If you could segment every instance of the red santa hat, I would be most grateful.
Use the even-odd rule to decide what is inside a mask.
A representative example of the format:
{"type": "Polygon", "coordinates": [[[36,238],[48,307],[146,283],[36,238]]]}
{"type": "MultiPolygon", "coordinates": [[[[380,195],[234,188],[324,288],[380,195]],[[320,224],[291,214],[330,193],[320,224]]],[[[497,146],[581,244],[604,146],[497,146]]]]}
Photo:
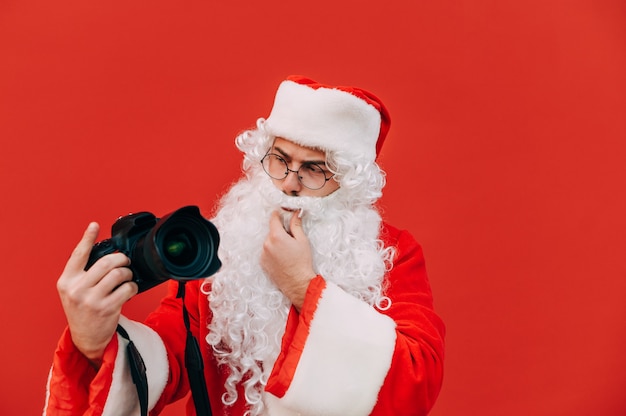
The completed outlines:
{"type": "Polygon", "coordinates": [[[303,146],[335,151],[345,152],[359,160],[374,161],[379,153],[390,125],[389,113],[381,101],[373,94],[360,88],[343,86],[332,86],[324,85],[302,76],[290,76],[279,85],[272,110],[265,123],[266,130],[273,136],[285,138],[303,146]]]}

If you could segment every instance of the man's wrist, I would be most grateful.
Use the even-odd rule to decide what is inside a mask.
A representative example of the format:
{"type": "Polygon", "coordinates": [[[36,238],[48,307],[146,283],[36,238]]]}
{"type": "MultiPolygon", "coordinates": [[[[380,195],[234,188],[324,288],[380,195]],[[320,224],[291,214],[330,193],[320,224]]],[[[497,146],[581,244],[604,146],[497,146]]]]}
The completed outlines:
{"type": "Polygon", "coordinates": [[[288,296],[296,310],[299,312],[304,304],[307,292],[310,282],[318,275],[314,274],[309,274],[310,277],[298,280],[298,284],[293,287],[288,296]]]}

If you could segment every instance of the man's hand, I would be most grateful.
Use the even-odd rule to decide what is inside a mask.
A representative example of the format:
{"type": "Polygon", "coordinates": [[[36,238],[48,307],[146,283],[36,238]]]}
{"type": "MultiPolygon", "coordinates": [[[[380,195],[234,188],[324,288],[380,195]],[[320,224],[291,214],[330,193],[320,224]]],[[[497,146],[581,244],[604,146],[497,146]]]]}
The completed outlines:
{"type": "Polygon", "coordinates": [[[98,235],[99,227],[97,223],[91,223],[86,230],[81,240],[74,250],[57,282],[57,288],[67,319],[72,339],[75,345],[95,366],[99,367],[105,348],[115,333],[123,304],[138,292],[138,287],[134,282],[130,283],[132,278],[132,272],[128,267],[130,260],[123,253],[115,253],[104,256],[86,271],[84,269],[93,245],[98,235]]]}
{"type": "Polygon", "coordinates": [[[301,218],[298,217],[298,213],[294,212],[290,220],[290,234],[284,229],[279,213],[275,210],[270,219],[270,228],[269,233],[264,243],[261,258],[261,265],[264,270],[277,286],[291,301],[294,306],[299,310],[301,309],[309,283],[316,275],[313,269],[311,249],[308,239],[303,231],[301,218]]]}

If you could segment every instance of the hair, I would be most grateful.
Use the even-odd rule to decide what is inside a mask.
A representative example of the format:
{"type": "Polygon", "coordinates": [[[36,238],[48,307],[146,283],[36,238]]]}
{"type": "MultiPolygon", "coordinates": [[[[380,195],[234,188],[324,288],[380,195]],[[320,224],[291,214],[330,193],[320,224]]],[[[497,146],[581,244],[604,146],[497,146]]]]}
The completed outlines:
{"type": "MultiPolygon", "coordinates": [[[[373,161],[369,161],[364,158],[350,154],[346,151],[322,149],[317,149],[325,152],[327,168],[334,174],[334,179],[339,182],[341,188],[350,194],[353,205],[373,205],[382,195],[382,190],[386,183],[385,172],[373,161]]],[[[256,125],[257,129],[244,131],[236,137],[235,143],[238,149],[244,153],[243,170],[249,175],[254,172],[253,166],[257,165],[271,146],[275,137],[266,132],[264,118],[258,118],[256,125]]]]}

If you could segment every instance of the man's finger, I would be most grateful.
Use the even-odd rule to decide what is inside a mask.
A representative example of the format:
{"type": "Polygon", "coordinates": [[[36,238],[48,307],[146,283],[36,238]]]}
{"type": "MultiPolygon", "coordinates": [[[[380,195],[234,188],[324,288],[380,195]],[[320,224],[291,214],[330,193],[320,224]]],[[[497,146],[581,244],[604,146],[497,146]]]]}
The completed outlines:
{"type": "Polygon", "coordinates": [[[98,290],[102,291],[102,296],[107,296],[120,305],[125,303],[128,300],[137,294],[139,287],[136,282],[132,280],[132,274],[128,268],[120,268],[110,271],[98,284],[98,290]]]}
{"type": "Polygon", "coordinates": [[[280,233],[281,229],[285,232],[289,233],[289,229],[286,229],[286,224],[283,223],[283,220],[281,214],[277,211],[273,211],[271,215],[269,223],[270,231],[271,232],[276,233],[280,233]]]}
{"type": "Polygon", "coordinates": [[[138,293],[138,286],[136,282],[132,281],[127,281],[118,287],[111,295],[117,297],[122,304],[129,300],[138,293]]]}
{"type": "MultiPolygon", "coordinates": [[[[113,270],[119,268],[123,268],[130,265],[130,259],[124,254],[120,252],[109,254],[99,259],[91,267],[88,272],[84,273],[81,279],[84,285],[89,287],[97,285],[102,279],[102,278],[113,270]]],[[[121,282],[121,281],[114,285],[115,286],[121,282]]],[[[110,290],[112,290],[111,286],[110,290]]]]}
{"type": "Polygon", "coordinates": [[[275,211],[272,212],[270,218],[270,227],[278,225],[282,225],[281,217],[280,216],[279,212],[275,210],[275,211]]]}
{"type": "Polygon", "coordinates": [[[95,222],[91,222],[87,227],[80,241],[72,253],[65,267],[65,271],[83,270],[86,264],[99,232],[99,224],[95,222]]]}
{"type": "Polygon", "coordinates": [[[304,234],[302,227],[302,210],[294,211],[290,219],[290,234],[296,238],[304,234]]]}
{"type": "MultiPolygon", "coordinates": [[[[124,283],[132,280],[132,272],[129,268],[121,266],[109,268],[113,262],[111,262],[96,273],[88,273],[83,277],[85,284],[96,288],[103,297],[113,292],[116,288],[124,283]]],[[[103,260],[104,262],[118,255],[119,253],[114,254],[116,255],[112,255],[103,260]]],[[[117,258],[113,259],[117,262],[117,258]]],[[[97,267],[95,264],[94,269],[97,267]]]]}

